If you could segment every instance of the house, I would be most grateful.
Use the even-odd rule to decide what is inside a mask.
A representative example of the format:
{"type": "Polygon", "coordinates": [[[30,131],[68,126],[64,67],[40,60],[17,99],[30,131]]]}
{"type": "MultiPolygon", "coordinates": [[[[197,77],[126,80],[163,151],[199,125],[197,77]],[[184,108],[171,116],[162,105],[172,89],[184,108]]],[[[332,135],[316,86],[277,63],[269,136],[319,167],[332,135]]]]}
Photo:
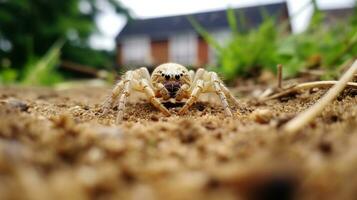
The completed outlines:
{"type": "MultiPolygon", "coordinates": [[[[216,59],[214,51],[194,29],[188,19],[188,15],[173,16],[145,19],[135,19],[126,24],[126,25],[116,38],[117,49],[116,64],[128,68],[134,68],[140,66],[155,66],[162,63],[169,62],[176,62],[188,66],[193,66],[198,67],[214,63],[216,59]]],[[[245,21],[246,27],[251,28],[257,27],[263,20],[263,12],[276,17],[278,23],[289,19],[287,4],[284,2],[282,3],[269,4],[259,6],[234,9],[237,20],[239,22],[243,13],[245,21]]],[[[201,25],[220,43],[224,42],[230,35],[230,29],[228,23],[226,10],[220,10],[208,12],[198,13],[190,15],[201,25]]],[[[238,22],[237,26],[240,28],[241,26],[238,22]]]]}
{"type": "Polygon", "coordinates": [[[344,8],[338,8],[328,9],[324,9],[320,10],[324,13],[325,20],[325,24],[328,25],[332,25],[332,26],[344,21],[345,21],[351,17],[356,10],[354,7],[348,7],[344,8]]]}

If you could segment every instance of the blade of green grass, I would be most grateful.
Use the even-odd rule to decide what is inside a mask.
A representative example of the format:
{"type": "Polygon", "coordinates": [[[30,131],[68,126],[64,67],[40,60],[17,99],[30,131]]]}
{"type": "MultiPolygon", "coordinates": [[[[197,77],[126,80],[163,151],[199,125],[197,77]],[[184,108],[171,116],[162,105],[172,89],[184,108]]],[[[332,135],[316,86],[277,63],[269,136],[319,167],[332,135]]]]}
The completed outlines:
{"type": "Polygon", "coordinates": [[[59,63],[60,57],[61,49],[64,44],[64,40],[59,40],[51,47],[43,57],[37,60],[33,63],[31,63],[26,66],[25,75],[21,83],[25,85],[52,85],[57,82],[61,79],[60,75],[55,71],[56,68],[59,63]]]}

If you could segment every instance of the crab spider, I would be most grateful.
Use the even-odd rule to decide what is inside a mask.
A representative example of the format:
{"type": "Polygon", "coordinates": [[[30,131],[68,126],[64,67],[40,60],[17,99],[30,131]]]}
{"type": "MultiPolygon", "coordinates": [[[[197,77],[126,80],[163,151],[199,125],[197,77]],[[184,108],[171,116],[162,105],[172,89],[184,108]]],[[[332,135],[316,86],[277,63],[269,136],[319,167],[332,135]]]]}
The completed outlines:
{"type": "Polygon", "coordinates": [[[182,65],[174,63],[165,63],[155,68],[151,76],[147,68],[144,67],[134,70],[127,71],[124,75],[121,81],[116,84],[110,95],[104,104],[104,113],[108,112],[113,107],[116,102],[118,102],[118,112],[116,122],[120,123],[123,119],[127,98],[133,90],[144,93],[153,106],[162,112],[166,116],[170,116],[171,114],[167,108],[160,101],[166,101],[172,98],[179,102],[186,98],[187,100],[182,108],[177,112],[181,115],[185,113],[193,103],[195,103],[201,94],[214,92],[218,95],[227,116],[233,116],[232,112],[229,106],[227,99],[228,98],[237,106],[238,102],[215,72],[210,72],[201,68],[196,71],[188,70],[182,65]]]}

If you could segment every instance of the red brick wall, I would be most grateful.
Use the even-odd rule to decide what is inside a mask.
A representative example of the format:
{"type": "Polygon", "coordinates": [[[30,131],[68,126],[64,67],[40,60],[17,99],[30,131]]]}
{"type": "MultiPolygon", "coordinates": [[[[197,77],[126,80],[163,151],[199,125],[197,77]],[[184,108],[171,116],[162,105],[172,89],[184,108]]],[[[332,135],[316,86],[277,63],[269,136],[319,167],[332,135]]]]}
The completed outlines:
{"type": "Polygon", "coordinates": [[[168,62],[169,60],[168,39],[164,41],[152,41],[151,44],[151,48],[152,64],[155,65],[156,65],[168,62]]]}
{"type": "Polygon", "coordinates": [[[197,56],[198,54],[197,63],[198,61],[197,65],[200,67],[203,67],[205,65],[209,62],[209,47],[207,43],[205,42],[203,38],[199,38],[198,41],[198,49],[197,56]]]}
{"type": "MultiPolygon", "coordinates": [[[[169,57],[169,45],[168,40],[163,40],[165,41],[152,41],[151,44],[151,51],[152,65],[156,66],[163,63],[170,62],[169,57]]],[[[209,48],[207,43],[201,38],[200,38],[196,41],[198,41],[197,56],[197,63],[192,63],[192,65],[196,65],[198,67],[202,67],[208,63],[209,61],[209,48]]],[[[116,62],[118,66],[122,66],[123,64],[122,45],[118,44],[117,47],[116,58],[116,62]]]]}

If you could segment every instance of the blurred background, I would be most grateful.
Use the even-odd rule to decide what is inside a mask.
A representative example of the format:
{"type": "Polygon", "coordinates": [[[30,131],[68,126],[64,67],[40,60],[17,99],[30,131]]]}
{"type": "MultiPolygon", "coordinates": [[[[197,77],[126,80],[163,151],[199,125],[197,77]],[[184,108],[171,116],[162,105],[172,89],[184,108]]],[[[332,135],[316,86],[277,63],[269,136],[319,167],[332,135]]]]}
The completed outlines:
{"type": "Polygon", "coordinates": [[[336,78],[345,66],[357,57],[357,12],[355,0],[303,0],[299,1],[249,0],[212,0],[208,1],[196,0],[167,1],[163,0],[69,0],[65,1],[57,0],[0,0],[0,84],[44,85],[53,86],[65,83],[81,82],[89,80],[101,80],[101,83],[111,83],[125,70],[146,66],[151,69],[158,64],[166,62],[177,62],[192,68],[203,67],[216,71],[228,82],[232,84],[239,78],[256,78],[266,72],[275,73],[277,64],[284,64],[284,77],[295,77],[302,73],[314,73],[321,79],[336,78]]]}

